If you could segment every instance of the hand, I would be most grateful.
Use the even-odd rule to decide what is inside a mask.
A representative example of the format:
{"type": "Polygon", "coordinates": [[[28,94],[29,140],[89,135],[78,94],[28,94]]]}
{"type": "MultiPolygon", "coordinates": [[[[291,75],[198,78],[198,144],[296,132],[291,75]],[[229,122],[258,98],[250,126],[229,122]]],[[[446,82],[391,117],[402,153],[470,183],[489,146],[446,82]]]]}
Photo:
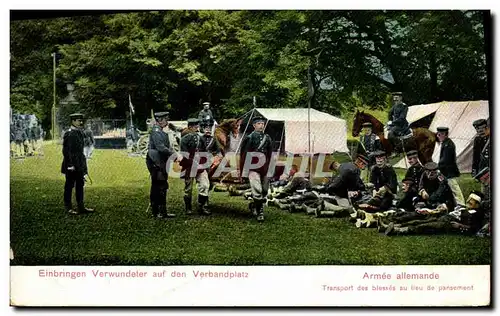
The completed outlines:
{"type": "Polygon", "coordinates": [[[75,167],[73,166],[69,167],[66,169],[69,171],[74,171],[75,169],[75,167]]]}
{"type": "Polygon", "coordinates": [[[353,198],[358,196],[359,192],[355,191],[349,191],[348,194],[349,198],[353,198]]]}
{"type": "Polygon", "coordinates": [[[421,209],[416,211],[419,212],[417,213],[423,214],[426,215],[424,214],[429,214],[429,212],[425,209],[421,209]]]}

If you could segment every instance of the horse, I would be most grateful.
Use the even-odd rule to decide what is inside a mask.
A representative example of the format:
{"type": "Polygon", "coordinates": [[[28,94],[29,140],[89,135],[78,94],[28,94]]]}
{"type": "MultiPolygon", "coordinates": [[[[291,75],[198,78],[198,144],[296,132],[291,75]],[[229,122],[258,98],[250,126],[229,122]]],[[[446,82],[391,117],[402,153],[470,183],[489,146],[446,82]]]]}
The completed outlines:
{"type": "MultiPolygon", "coordinates": [[[[417,150],[419,159],[422,164],[432,161],[432,156],[436,141],[436,134],[428,130],[429,129],[418,127],[420,128],[412,128],[413,134],[411,138],[403,143],[403,145],[405,152],[412,150],[417,150]]],[[[380,121],[370,114],[357,110],[353,121],[352,134],[353,137],[358,137],[363,123],[370,122],[373,126],[372,130],[380,139],[382,147],[384,148],[388,156],[395,150],[389,140],[385,138],[384,131],[384,125],[380,121]]]]}

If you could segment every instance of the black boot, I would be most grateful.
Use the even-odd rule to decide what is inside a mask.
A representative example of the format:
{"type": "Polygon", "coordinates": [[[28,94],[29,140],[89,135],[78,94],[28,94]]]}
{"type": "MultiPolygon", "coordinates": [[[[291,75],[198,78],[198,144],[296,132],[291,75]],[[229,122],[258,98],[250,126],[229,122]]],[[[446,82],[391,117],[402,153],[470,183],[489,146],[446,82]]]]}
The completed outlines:
{"type": "Polygon", "coordinates": [[[151,209],[151,215],[154,219],[155,218],[158,216],[159,212],[158,204],[157,206],[155,203],[151,203],[150,205],[151,209]]]}
{"type": "Polygon", "coordinates": [[[211,215],[211,213],[208,209],[208,196],[204,196],[200,195],[198,197],[198,211],[200,215],[211,215]]]}
{"type": "Polygon", "coordinates": [[[78,206],[78,212],[82,214],[89,213],[93,213],[94,211],[94,209],[88,208],[85,207],[83,203],[80,203],[78,206]]]}
{"type": "Polygon", "coordinates": [[[169,218],[173,218],[176,217],[176,214],[170,213],[168,213],[166,205],[163,205],[158,208],[159,210],[159,212],[157,216],[155,216],[159,219],[169,218]]]}
{"type": "Polygon", "coordinates": [[[264,203],[263,201],[259,201],[257,204],[257,221],[259,222],[263,222],[264,220],[264,203]]]}
{"type": "Polygon", "coordinates": [[[184,196],[185,210],[185,211],[187,215],[191,215],[193,214],[192,207],[192,200],[190,196],[184,196]]]}

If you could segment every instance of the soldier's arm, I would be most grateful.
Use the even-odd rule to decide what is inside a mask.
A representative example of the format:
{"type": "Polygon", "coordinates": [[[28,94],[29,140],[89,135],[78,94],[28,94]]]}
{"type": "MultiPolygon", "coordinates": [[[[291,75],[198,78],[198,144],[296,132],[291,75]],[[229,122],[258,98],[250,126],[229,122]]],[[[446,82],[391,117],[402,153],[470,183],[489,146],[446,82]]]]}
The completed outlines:
{"type": "Polygon", "coordinates": [[[479,137],[474,138],[473,151],[472,168],[471,172],[473,176],[479,171],[478,168],[479,168],[480,156],[480,149],[481,151],[480,145],[480,141],[479,137]]]}
{"type": "Polygon", "coordinates": [[[64,133],[63,140],[63,155],[67,163],[67,167],[72,167],[74,166],[71,151],[72,153],[72,146],[75,140],[74,133],[70,132],[72,131],[68,131],[64,133]]]}
{"type": "Polygon", "coordinates": [[[440,183],[438,189],[431,194],[429,196],[429,202],[433,203],[438,202],[446,202],[446,197],[449,190],[451,193],[451,190],[444,176],[440,175],[439,174],[440,179],[440,183]]]}
{"type": "MultiPolygon", "coordinates": [[[[174,152],[175,151],[171,148],[166,146],[164,142],[164,138],[158,133],[154,132],[152,132],[150,136],[150,140],[153,144],[155,149],[159,152],[165,154],[169,156],[173,154],[174,152]]],[[[167,140],[168,142],[168,137],[167,140]]]]}
{"type": "Polygon", "coordinates": [[[397,176],[394,169],[392,168],[391,167],[389,183],[389,187],[391,191],[392,194],[396,194],[397,192],[397,187],[398,185],[397,180],[397,176]]]}
{"type": "Polygon", "coordinates": [[[388,116],[388,121],[392,121],[392,118],[394,110],[394,106],[393,105],[389,111],[388,116]]]}
{"type": "Polygon", "coordinates": [[[249,142],[249,136],[243,136],[243,139],[241,144],[240,153],[240,154],[239,168],[241,176],[243,174],[243,170],[246,158],[246,153],[248,152],[249,142]]]}

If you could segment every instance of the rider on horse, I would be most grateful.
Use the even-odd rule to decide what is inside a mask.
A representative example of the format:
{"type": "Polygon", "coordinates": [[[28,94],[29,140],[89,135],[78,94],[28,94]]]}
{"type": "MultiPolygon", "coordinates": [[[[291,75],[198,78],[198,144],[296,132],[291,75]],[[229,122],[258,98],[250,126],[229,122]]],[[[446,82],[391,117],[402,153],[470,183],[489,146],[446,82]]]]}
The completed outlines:
{"type": "Polygon", "coordinates": [[[394,148],[402,148],[402,138],[408,135],[411,135],[411,131],[408,122],[406,118],[408,111],[408,106],[402,102],[402,92],[392,92],[393,98],[393,106],[389,111],[387,127],[388,125],[388,139],[391,143],[394,148]]]}

